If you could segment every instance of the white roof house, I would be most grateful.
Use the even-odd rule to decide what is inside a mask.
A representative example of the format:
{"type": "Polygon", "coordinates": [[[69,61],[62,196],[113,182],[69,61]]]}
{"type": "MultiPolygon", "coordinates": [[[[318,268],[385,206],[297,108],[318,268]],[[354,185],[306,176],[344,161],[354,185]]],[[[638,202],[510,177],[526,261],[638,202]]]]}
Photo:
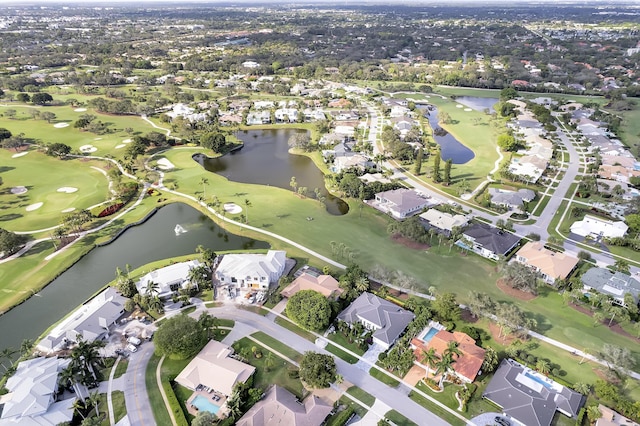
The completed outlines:
{"type": "Polygon", "coordinates": [[[124,305],[127,299],[118,292],[114,287],[109,287],[91,300],[78,308],[74,312],[61,322],[44,338],[37,345],[37,349],[47,353],[58,349],[68,342],[76,341],[79,334],[85,341],[93,341],[102,337],[124,312],[124,305]]]}
{"type": "Polygon", "coordinates": [[[369,202],[370,205],[379,210],[390,214],[397,219],[403,219],[411,216],[419,212],[426,207],[430,207],[430,201],[421,194],[413,190],[403,188],[386,191],[375,194],[375,199],[369,202]]]}
{"type": "Polygon", "coordinates": [[[216,340],[211,340],[185,368],[180,372],[174,381],[194,391],[200,384],[228,396],[232,394],[234,385],[239,382],[244,383],[254,372],[256,368],[230,357],[233,353],[233,349],[216,340]]]}
{"type": "Polygon", "coordinates": [[[3,406],[0,422],[1,426],[17,425],[36,426],[52,426],[71,421],[73,417],[73,405],[75,397],[60,401],[56,401],[56,393],[58,389],[58,373],[69,365],[70,359],[64,359],[39,357],[19,363],[15,374],[8,379],[5,386],[9,392],[0,398],[0,402],[3,406]]]}
{"type": "Polygon", "coordinates": [[[583,220],[575,222],[570,228],[571,232],[584,237],[590,236],[595,238],[604,237],[608,238],[623,237],[626,233],[629,227],[622,221],[616,221],[604,219],[589,215],[586,215],[583,220]]]}
{"type": "Polygon", "coordinates": [[[202,265],[198,260],[192,260],[190,261],[173,264],[150,272],[143,276],[136,284],[139,293],[146,294],[148,283],[151,282],[158,284],[158,291],[157,296],[161,298],[168,297],[181,288],[187,288],[190,284],[187,278],[190,270],[202,265]]]}
{"type": "Polygon", "coordinates": [[[215,277],[221,286],[230,285],[244,290],[254,289],[267,290],[270,284],[278,281],[284,271],[286,262],[286,251],[269,250],[266,254],[231,254],[223,256],[215,272],[215,277]]]}
{"type": "Polygon", "coordinates": [[[447,233],[450,233],[454,227],[464,227],[469,223],[469,219],[464,215],[457,214],[453,215],[449,213],[439,211],[435,209],[430,209],[418,216],[425,221],[428,222],[429,226],[436,228],[447,233]]]}

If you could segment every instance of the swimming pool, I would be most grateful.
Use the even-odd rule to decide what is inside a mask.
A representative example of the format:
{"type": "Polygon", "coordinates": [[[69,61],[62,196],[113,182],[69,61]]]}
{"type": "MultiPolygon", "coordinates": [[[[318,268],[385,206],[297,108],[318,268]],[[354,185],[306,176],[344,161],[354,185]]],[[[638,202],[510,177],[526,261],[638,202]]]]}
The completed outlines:
{"type": "Polygon", "coordinates": [[[438,333],[439,330],[435,328],[431,328],[425,332],[420,338],[423,342],[427,343],[432,339],[434,335],[438,333]]]}
{"type": "Polygon", "coordinates": [[[200,411],[206,411],[216,415],[220,407],[216,405],[208,398],[202,395],[197,395],[191,402],[192,405],[196,407],[200,411]]]}
{"type": "Polygon", "coordinates": [[[553,385],[534,375],[527,372],[526,371],[524,375],[528,378],[535,381],[536,382],[549,389],[553,388],[553,385]]]}

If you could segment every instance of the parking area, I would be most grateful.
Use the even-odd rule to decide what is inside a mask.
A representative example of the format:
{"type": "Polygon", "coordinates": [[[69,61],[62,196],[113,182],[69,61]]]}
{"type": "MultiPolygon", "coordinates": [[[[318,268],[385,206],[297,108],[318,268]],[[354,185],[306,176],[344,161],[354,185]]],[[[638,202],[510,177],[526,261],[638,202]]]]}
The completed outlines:
{"type": "Polygon", "coordinates": [[[105,356],[114,356],[120,354],[124,354],[128,352],[132,352],[131,347],[127,348],[130,344],[127,340],[130,337],[134,337],[140,340],[140,345],[146,341],[150,340],[157,327],[149,320],[144,319],[143,317],[137,318],[132,315],[121,320],[111,331],[106,339],[106,345],[103,349],[105,356]]]}

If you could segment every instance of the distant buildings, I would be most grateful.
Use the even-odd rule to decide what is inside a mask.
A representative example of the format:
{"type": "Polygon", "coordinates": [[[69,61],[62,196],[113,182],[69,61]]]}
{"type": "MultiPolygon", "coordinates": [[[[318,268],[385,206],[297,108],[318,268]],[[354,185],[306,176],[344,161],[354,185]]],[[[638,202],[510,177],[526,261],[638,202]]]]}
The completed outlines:
{"type": "Polygon", "coordinates": [[[615,304],[626,307],[624,297],[626,293],[631,295],[637,305],[640,300],[640,282],[631,276],[618,272],[614,272],[604,268],[591,268],[580,277],[585,291],[593,291],[610,296],[615,304]]]}
{"type": "Polygon", "coordinates": [[[608,238],[623,237],[626,233],[629,227],[622,221],[617,221],[609,220],[590,215],[586,215],[583,219],[572,224],[570,229],[572,233],[585,237],[590,237],[595,239],[608,238]]]}

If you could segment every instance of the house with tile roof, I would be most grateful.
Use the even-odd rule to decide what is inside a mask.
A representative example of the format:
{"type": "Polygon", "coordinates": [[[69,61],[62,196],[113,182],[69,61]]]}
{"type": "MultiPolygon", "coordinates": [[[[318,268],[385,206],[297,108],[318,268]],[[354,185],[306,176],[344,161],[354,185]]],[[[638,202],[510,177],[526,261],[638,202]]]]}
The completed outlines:
{"type": "Polygon", "coordinates": [[[440,330],[427,340],[425,337],[432,328],[431,324],[415,337],[411,340],[411,346],[415,355],[415,363],[426,370],[428,377],[431,368],[423,362],[424,353],[433,348],[437,356],[441,358],[447,349],[450,342],[457,342],[457,348],[461,353],[460,355],[454,354],[453,356],[454,362],[452,366],[453,372],[460,380],[470,383],[474,381],[480,370],[485,356],[485,350],[476,345],[476,341],[465,333],[456,331],[452,332],[445,330],[440,330]]]}
{"type": "Polygon", "coordinates": [[[29,426],[53,426],[63,423],[70,422],[73,418],[75,397],[60,400],[57,394],[58,390],[58,374],[69,365],[71,359],[60,359],[56,357],[40,357],[20,362],[14,375],[8,378],[5,387],[8,392],[0,397],[0,404],[2,408],[0,416],[0,426],[14,425],[29,426]]]}
{"type": "Polygon", "coordinates": [[[270,425],[303,426],[320,426],[333,409],[333,405],[312,393],[300,403],[295,396],[285,389],[276,385],[272,385],[266,392],[263,398],[247,411],[243,417],[238,420],[236,426],[263,426],[270,425]]]}
{"type": "Polygon", "coordinates": [[[497,261],[500,257],[504,257],[516,247],[520,240],[519,237],[507,231],[482,223],[477,223],[472,225],[463,232],[462,237],[457,244],[461,247],[474,252],[479,255],[486,258],[497,261]]]}
{"type": "Polygon", "coordinates": [[[398,189],[386,191],[375,194],[374,200],[369,200],[369,204],[375,208],[385,213],[389,213],[394,219],[404,219],[413,215],[430,206],[430,200],[414,190],[403,188],[398,189]]]}
{"type": "Polygon", "coordinates": [[[578,259],[564,253],[552,251],[544,247],[544,243],[539,241],[530,241],[525,244],[516,254],[515,260],[527,265],[540,273],[542,277],[547,283],[552,284],[558,279],[566,279],[578,264],[578,259]]]}
{"type": "Polygon", "coordinates": [[[284,297],[289,298],[299,291],[304,290],[313,290],[323,295],[328,298],[337,298],[343,291],[343,289],[339,287],[339,283],[336,279],[329,275],[321,275],[311,272],[305,272],[294,280],[294,281],[281,291],[281,295],[284,297]]]}
{"type": "Polygon", "coordinates": [[[224,395],[228,396],[232,394],[234,386],[238,383],[244,383],[252,376],[256,368],[231,357],[234,349],[218,341],[211,340],[189,363],[178,375],[175,380],[179,384],[191,390],[195,390],[203,387],[212,389],[224,395]]]}
{"type": "Polygon", "coordinates": [[[596,267],[588,270],[580,277],[585,291],[593,291],[610,296],[615,304],[625,307],[624,297],[627,293],[631,294],[637,305],[640,301],[640,282],[631,276],[618,272],[609,271],[609,269],[596,267]]]}
{"type": "Polygon", "coordinates": [[[262,290],[263,291],[268,290],[270,284],[277,282],[283,273],[286,265],[286,251],[269,250],[266,254],[254,254],[248,253],[223,255],[214,273],[214,284],[219,287],[224,287],[240,291],[262,290]]]}
{"type": "Polygon", "coordinates": [[[509,417],[509,420],[524,426],[550,426],[557,411],[570,418],[576,418],[579,411],[584,402],[584,396],[563,386],[539,373],[528,368],[511,359],[505,359],[499,366],[484,392],[483,397],[502,408],[504,415],[509,417]]]}
{"type": "Polygon", "coordinates": [[[415,316],[412,312],[405,310],[394,304],[370,293],[364,292],[356,299],[343,311],[339,314],[337,318],[350,324],[358,322],[362,323],[365,328],[373,331],[373,342],[386,349],[392,346],[415,316]]]}

